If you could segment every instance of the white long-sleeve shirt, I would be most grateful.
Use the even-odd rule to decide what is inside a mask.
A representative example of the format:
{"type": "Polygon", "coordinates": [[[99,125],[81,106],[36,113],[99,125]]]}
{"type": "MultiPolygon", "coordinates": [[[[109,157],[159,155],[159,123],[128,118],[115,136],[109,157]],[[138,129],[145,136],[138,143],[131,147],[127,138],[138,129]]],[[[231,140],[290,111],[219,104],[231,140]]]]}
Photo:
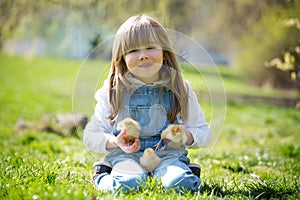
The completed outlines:
{"type": "MultiPolygon", "coordinates": [[[[106,80],[104,84],[95,94],[96,104],[94,113],[91,119],[85,128],[83,138],[84,143],[89,149],[99,153],[104,153],[108,152],[106,148],[106,144],[110,137],[117,137],[113,133],[113,124],[108,117],[112,112],[109,101],[108,83],[106,80]]],[[[194,141],[192,145],[185,147],[194,149],[197,148],[202,148],[207,146],[212,138],[212,134],[209,126],[206,122],[205,117],[198,103],[197,97],[193,90],[192,90],[191,86],[187,81],[188,101],[188,116],[186,121],[182,123],[183,128],[189,131],[192,135],[194,141]]],[[[135,80],[137,86],[138,86],[144,83],[135,80]]]]}

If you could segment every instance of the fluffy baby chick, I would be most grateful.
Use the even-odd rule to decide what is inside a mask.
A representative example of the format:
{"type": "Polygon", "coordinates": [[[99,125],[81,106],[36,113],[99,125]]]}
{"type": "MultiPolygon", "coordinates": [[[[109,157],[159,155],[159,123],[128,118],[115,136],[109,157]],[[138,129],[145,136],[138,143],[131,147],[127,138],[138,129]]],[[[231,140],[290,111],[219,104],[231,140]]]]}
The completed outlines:
{"type": "Polygon", "coordinates": [[[130,118],[125,118],[117,124],[117,129],[121,131],[125,130],[126,131],[126,135],[125,135],[124,139],[127,144],[131,144],[134,143],[135,139],[139,137],[140,126],[138,122],[130,118]]]}
{"type": "Polygon", "coordinates": [[[147,172],[151,172],[157,168],[161,160],[156,154],[154,150],[152,148],[148,148],[144,150],[144,153],[142,157],[140,157],[140,164],[147,172]]]}
{"type": "Polygon", "coordinates": [[[187,140],[188,139],[186,134],[185,134],[183,129],[180,125],[176,125],[170,124],[166,129],[162,131],[161,136],[161,140],[154,146],[156,146],[156,150],[164,150],[166,146],[163,147],[159,149],[159,147],[161,143],[162,140],[165,139],[171,140],[173,142],[180,145],[181,146],[185,144],[187,140]]]}
{"type": "Polygon", "coordinates": [[[176,143],[184,145],[186,143],[187,139],[187,135],[185,134],[183,129],[182,126],[178,125],[173,125],[171,124],[163,131],[161,135],[161,139],[168,139],[176,143]]]}

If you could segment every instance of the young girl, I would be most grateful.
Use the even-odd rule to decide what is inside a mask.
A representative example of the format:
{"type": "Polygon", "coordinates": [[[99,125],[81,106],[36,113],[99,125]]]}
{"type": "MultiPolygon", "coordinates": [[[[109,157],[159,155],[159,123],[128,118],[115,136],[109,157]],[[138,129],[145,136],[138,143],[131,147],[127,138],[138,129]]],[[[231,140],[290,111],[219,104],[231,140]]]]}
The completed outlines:
{"type": "Polygon", "coordinates": [[[211,132],[199,105],[197,98],[190,85],[182,76],[175,54],[172,49],[172,45],[166,31],[158,21],[147,15],[132,16],[121,25],[114,40],[110,73],[102,88],[96,92],[95,97],[97,101],[94,114],[85,129],[83,139],[85,144],[89,149],[101,153],[107,153],[104,165],[100,165],[102,173],[95,178],[95,185],[100,190],[109,191],[137,189],[148,177],[148,173],[139,165],[139,160],[146,148],[153,148],[160,140],[160,133],[167,128],[169,124],[177,124],[181,125],[187,137],[186,143],[182,146],[168,140],[163,142],[166,146],[165,150],[155,152],[161,160],[159,166],[152,172],[152,176],[160,180],[165,188],[173,188],[178,191],[186,190],[197,191],[201,186],[199,177],[193,174],[189,166],[189,161],[186,148],[196,148],[205,147],[211,139],[211,132]],[[126,131],[118,131],[117,123],[128,117],[138,122],[140,126],[140,136],[132,143],[125,143],[126,131]],[[111,167],[113,170],[105,170],[111,167]]]}

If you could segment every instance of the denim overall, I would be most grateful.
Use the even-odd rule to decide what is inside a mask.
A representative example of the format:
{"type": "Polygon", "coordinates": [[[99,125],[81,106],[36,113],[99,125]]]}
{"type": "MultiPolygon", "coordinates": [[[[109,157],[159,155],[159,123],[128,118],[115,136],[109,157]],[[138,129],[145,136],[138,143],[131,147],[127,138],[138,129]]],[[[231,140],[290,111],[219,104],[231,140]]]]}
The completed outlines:
{"type": "MultiPolygon", "coordinates": [[[[139,122],[141,129],[141,133],[140,138],[142,143],[141,147],[141,151],[143,151],[147,148],[152,147],[160,140],[160,135],[163,130],[167,128],[170,123],[167,117],[167,114],[170,110],[173,104],[173,99],[171,91],[164,88],[143,85],[137,89],[130,92],[130,96],[126,93],[123,99],[123,103],[124,107],[119,114],[113,129],[114,136],[118,136],[119,132],[116,128],[116,124],[120,121],[127,117],[129,117],[139,122]]],[[[178,124],[177,119],[173,124],[178,124]]]]}
{"type": "MultiPolygon", "coordinates": [[[[96,185],[99,189],[113,191],[122,188],[125,190],[131,188],[137,188],[141,182],[147,180],[148,174],[139,166],[139,158],[143,155],[143,151],[147,148],[156,148],[153,146],[160,141],[160,134],[170,123],[167,117],[167,114],[172,107],[173,103],[173,99],[172,92],[164,87],[157,87],[149,85],[141,85],[143,86],[131,90],[123,95],[123,108],[118,115],[115,123],[113,127],[113,134],[117,136],[119,132],[116,128],[116,124],[125,118],[129,117],[139,122],[141,128],[140,135],[141,147],[139,152],[127,154],[119,148],[112,150],[105,158],[106,161],[111,163],[113,167],[112,173],[110,175],[106,174],[98,177],[96,181],[96,185]]],[[[197,190],[200,186],[200,181],[197,177],[193,175],[188,166],[189,162],[186,149],[182,147],[178,149],[167,148],[163,151],[156,151],[156,154],[161,158],[161,162],[157,169],[153,171],[153,176],[161,179],[166,188],[175,187],[181,187],[193,191],[197,190]]],[[[165,146],[164,140],[160,147],[165,146]]],[[[175,120],[174,124],[178,124],[178,120],[175,120]]]]}

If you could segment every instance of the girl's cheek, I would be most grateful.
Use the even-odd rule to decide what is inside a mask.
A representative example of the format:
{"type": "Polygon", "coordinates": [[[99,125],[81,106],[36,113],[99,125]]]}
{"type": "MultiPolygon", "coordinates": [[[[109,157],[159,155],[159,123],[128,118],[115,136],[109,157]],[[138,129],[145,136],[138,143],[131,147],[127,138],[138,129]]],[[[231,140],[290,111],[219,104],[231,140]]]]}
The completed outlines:
{"type": "Polygon", "coordinates": [[[126,65],[128,66],[131,62],[131,56],[130,55],[126,55],[124,60],[125,60],[126,65]]]}
{"type": "Polygon", "coordinates": [[[131,68],[135,66],[136,66],[135,60],[131,58],[126,58],[128,59],[125,59],[126,66],[129,68],[131,68]]]}

